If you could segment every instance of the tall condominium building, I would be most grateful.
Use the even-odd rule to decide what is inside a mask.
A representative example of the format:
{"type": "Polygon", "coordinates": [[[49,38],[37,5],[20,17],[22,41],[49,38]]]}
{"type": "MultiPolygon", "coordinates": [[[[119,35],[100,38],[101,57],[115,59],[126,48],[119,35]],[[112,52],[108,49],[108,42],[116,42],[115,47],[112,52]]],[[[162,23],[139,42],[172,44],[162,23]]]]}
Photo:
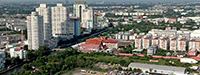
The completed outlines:
{"type": "Polygon", "coordinates": [[[84,9],[87,9],[88,5],[87,6],[86,2],[75,2],[73,8],[74,15],[73,16],[80,18],[80,21],[82,21],[82,15],[83,17],[82,13],[84,9]]]}
{"type": "Polygon", "coordinates": [[[36,8],[36,13],[37,11],[39,15],[42,16],[43,16],[43,21],[44,35],[44,40],[49,40],[52,36],[52,32],[51,19],[51,12],[49,6],[48,8],[46,4],[40,4],[40,7],[36,8]]]}
{"type": "Polygon", "coordinates": [[[58,3],[57,6],[53,7],[51,7],[52,21],[52,33],[54,37],[67,37],[69,30],[68,32],[67,19],[68,18],[67,11],[67,7],[64,7],[62,4],[58,3]]]}
{"type": "Polygon", "coordinates": [[[81,27],[86,28],[86,30],[92,30],[93,28],[93,10],[91,9],[84,9],[83,11],[83,15],[81,21],[81,25],[82,23],[81,27]]]}
{"type": "Polygon", "coordinates": [[[69,29],[70,33],[76,36],[79,36],[81,32],[80,30],[81,30],[80,22],[79,18],[75,17],[71,17],[69,20],[69,26],[70,28],[69,29]]]}
{"type": "Polygon", "coordinates": [[[44,45],[44,39],[43,24],[43,17],[42,16],[38,16],[40,15],[36,12],[32,12],[30,16],[27,17],[27,25],[28,39],[28,48],[30,49],[37,50],[39,47],[40,46],[44,45]]]}

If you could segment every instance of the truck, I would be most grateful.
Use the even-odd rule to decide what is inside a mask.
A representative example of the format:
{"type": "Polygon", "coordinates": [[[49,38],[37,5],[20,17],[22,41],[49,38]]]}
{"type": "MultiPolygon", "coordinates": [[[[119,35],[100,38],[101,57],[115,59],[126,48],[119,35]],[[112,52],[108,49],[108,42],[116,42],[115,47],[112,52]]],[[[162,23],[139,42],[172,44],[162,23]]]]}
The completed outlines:
{"type": "Polygon", "coordinates": [[[180,61],[182,63],[198,63],[198,61],[194,59],[190,58],[181,58],[180,61]]]}

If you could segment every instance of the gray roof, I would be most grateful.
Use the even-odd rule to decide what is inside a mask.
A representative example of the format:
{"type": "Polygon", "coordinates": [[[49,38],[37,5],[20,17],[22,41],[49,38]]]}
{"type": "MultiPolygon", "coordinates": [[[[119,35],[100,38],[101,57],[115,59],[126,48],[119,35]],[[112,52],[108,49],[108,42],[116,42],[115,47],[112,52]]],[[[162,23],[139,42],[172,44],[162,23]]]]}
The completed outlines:
{"type": "Polygon", "coordinates": [[[149,69],[147,68],[151,69],[150,68],[162,70],[165,70],[179,72],[184,72],[186,68],[182,67],[166,66],[160,65],[149,64],[137,63],[130,63],[128,67],[132,67],[135,68],[133,67],[140,68],[144,68],[149,69]]]}

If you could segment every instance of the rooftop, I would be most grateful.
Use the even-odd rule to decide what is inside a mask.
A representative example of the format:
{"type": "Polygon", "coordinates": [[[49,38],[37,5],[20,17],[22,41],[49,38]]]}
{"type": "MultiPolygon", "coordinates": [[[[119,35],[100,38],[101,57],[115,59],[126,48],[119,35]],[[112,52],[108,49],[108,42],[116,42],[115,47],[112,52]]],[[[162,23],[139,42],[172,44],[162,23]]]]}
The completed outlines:
{"type": "Polygon", "coordinates": [[[99,47],[99,45],[91,44],[81,44],[81,47],[99,47]]]}
{"type": "Polygon", "coordinates": [[[146,68],[147,69],[152,68],[158,70],[158,69],[161,70],[168,71],[179,72],[183,73],[184,72],[186,68],[182,67],[178,67],[168,66],[158,65],[150,64],[136,63],[130,63],[128,67],[132,67],[139,68],[137,67],[142,68],[146,68]]]}
{"type": "Polygon", "coordinates": [[[86,4],[86,2],[76,2],[73,4],[86,4]]]}
{"type": "Polygon", "coordinates": [[[118,40],[104,40],[101,42],[106,43],[118,43],[118,40]]]}
{"type": "Polygon", "coordinates": [[[181,41],[187,41],[187,39],[186,38],[182,38],[182,39],[179,40],[181,41]]]}
{"type": "Polygon", "coordinates": [[[144,50],[142,49],[135,49],[131,51],[141,52],[144,50]]]}

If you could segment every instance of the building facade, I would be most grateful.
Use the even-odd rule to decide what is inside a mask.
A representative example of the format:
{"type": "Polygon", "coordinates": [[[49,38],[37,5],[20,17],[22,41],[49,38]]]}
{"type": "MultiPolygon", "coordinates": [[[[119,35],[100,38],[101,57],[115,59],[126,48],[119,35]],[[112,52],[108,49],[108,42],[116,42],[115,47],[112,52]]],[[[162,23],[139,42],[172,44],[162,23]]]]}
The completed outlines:
{"type": "Polygon", "coordinates": [[[118,40],[104,40],[102,41],[104,46],[105,44],[108,48],[109,49],[118,49],[118,40]]]}
{"type": "Polygon", "coordinates": [[[60,38],[64,37],[64,38],[68,37],[69,31],[68,32],[67,19],[68,18],[67,11],[67,7],[63,6],[62,4],[58,3],[57,6],[53,7],[51,7],[51,11],[52,15],[51,14],[52,20],[52,35],[55,37],[62,37],[60,38]]]}
{"type": "Polygon", "coordinates": [[[174,50],[172,51],[177,50],[178,42],[177,40],[179,39],[175,37],[174,38],[170,38],[170,50],[174,50]]]}
{"type": "Polygon", "coordinates": [[[152,40],[152,45],[158,45],[159,47],[159,41],[160,37],[154,37],[152,40]]]}
{"type": "Polygon", "coordinates": [[[88,5],[87,6],[86,2],[75,2],[73,6],[73,10],[74,14],[73,16],[80,18],[81,23],[82,21],[83,14],[82,14],[84,9],[87,9],[88,5]]]}
{"type": "Polygon", "coordinates": [[[142,46],[142,40],[143,42],[142,37],[144,36],[140,36],[136,38],[135,41],[135,48],[140,49],[144,48],[142,46]]]}
{"type": "Polygon", "coordinates": [[[79,18],[75,17],[71,17],[69,20],[69,29],[70,33],[71,33],[76,36],[79,36],[81,33],[81,27],[79,18]]]}
{"type": "Polygon", "coordinates": [[[32,12],[30,16],[27,17],[27,26],[28,40],[28,48],[30,49],[37,50],[39,47],[40,46],[44,45],[44,38],[43,23],[43,17],[42,16],[38,16],[40,15],[36,12],[32,12]]]}
{"type": "Polygon", "coordinates": [[[93,10],[91,9],[84,9],[82,13],[81,25],[82,23],[81,27],[86,28],[86,30],[92,30],[94,26],[93,21],[93,10]]]}
{"type": "Polygon", "coordinates": [[[161,49],[168,50],[169,48],[169,38],[167,37],[162,37],[160,40],[160,45],[159,45],[161,49]]]}
{"type": "Polygon", "coordinates": [[[152,37],[151,36],[147,36],[143,38],[143,44],[142,42],[143,46],[143,49],[146,49],[150,47],[151,45],[152,37]]]}
{"type": "Polygon", "coordinates": [[[5,67],[5,64],[4,66],[5,62],[5,52],[0,52],[0,69],[5,67]]]}
{"type": "Polygon", "coordinates": [[[188,46],[188,40],[185,38],[181,38],[178,42],[178,50],[181,51],[186,51],[188,46]]]}
{"type": "Polygon", "coordinates": [[[39,15],[42,16],[43,16],[43,24],[44,36],[44,40],[49,40],[52,36],[52,32],[51,19],[51,11],[49,7],[48,8],[46,4],[40,4],[40,7],[36,8],[36,13],[37,11],[39,15]]]}
{"type": "Polygon", "coordinates": [[[10,51],[10,55],[11,59],[13,57],[20,57],[18,58],[22,59],[26,57],[26,50],[25,50],[18,48],[11,48],[10,51]]]}

